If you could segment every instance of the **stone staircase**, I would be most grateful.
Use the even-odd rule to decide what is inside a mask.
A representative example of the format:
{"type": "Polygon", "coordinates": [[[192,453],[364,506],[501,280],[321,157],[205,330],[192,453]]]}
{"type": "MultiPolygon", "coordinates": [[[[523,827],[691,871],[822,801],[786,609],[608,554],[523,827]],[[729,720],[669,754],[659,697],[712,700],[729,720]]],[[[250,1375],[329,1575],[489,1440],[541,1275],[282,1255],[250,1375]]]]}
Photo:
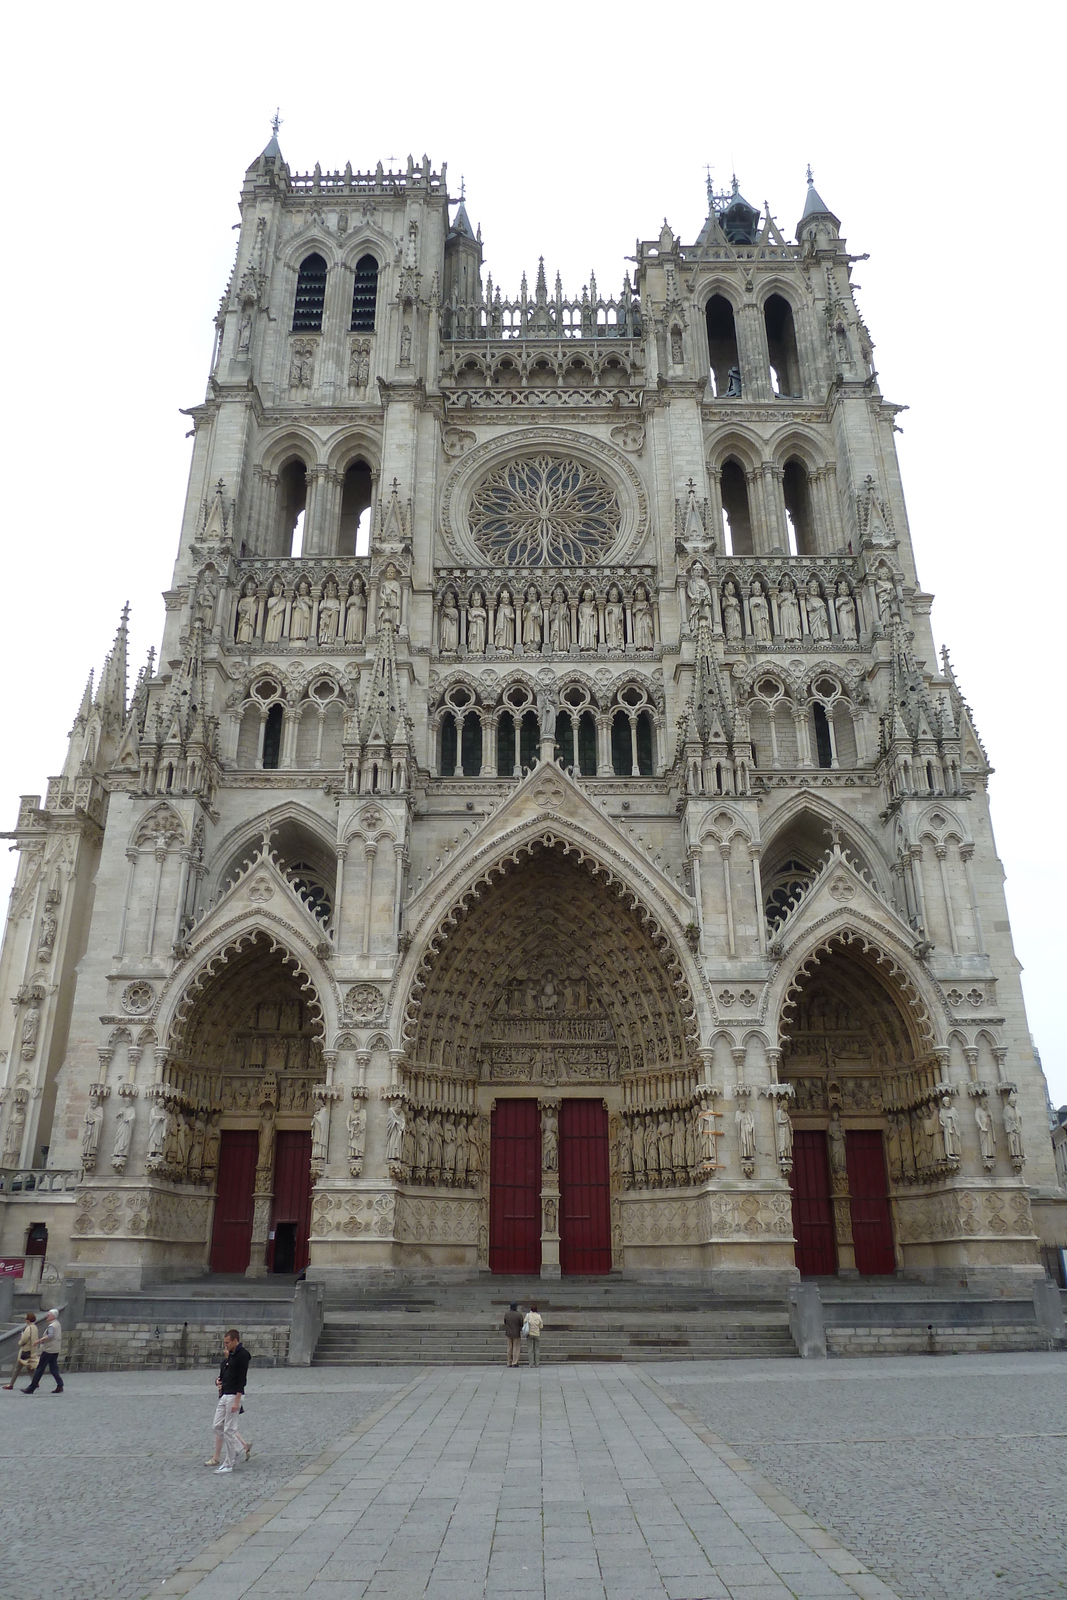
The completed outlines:
{"type": "Polygon", "coordinates": [[[513,1299],[524,1308],[537,1303],[545,1322],[540,1358],[545,1365],[584,1361],[654,1361],[797,1356],[782,1302],[719,1299],[704,1290],[595,1278],[570,1278],[548,1287],[542,1282],[496,1278],[489,1281],[430,1285],[328,1297],[324,1325],[313,1358],[313,1365],[499,1365],[505,1358],[502,1314],[513,1299]]]}

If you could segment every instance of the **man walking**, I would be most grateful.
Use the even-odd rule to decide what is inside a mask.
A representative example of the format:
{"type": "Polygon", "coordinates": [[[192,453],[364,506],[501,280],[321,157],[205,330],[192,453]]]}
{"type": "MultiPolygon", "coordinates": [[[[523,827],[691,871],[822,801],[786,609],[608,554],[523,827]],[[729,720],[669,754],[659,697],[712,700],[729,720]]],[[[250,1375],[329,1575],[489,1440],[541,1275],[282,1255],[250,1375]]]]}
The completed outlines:
{"type": "Polygon", "coordinates": [[[221,1457],[221,1463],[215,1470],[219,1474],[232,1472],[236,1461],[238,1445],[238,1419],[244,1394],[250,1355],[241,1343],[240,1334],[235,1328],[230,1328],[224,1337],[225,1360],[221,1368],[218,1382],[219,1396],[214,1419],[215,1454],[221,1457]]]}
{"type": "Polygon", "coordinates": [[[22,1393],[31,1395],[35,1393],[40,1382],[46,1371],[50,1372],[55,1381],[54,1394],[61,1394],[65,1388],[59,1370],[58,1361],[62,1347],[62,1330],[58,1318],[58,1309],[53,1308],[47,1312],[45,1328],[39,1335],[37,1344],[38,1356],[37,1366],[29,1386],[23,1389],[22,1393]]]}
{"type": "Polygon", "coordinates": [[[7,1390],[12,1390],[21,1372],[32,1372],[36,1364],[38,1337],[35,1313],[26,1313],[25,1324],[20,1333],[19,1344],[11,1381],[2,1386],[7,1390]]]}
{"type": "Polygon", "coordinates": [[[503,1330],[507,1338],[508,1351],[507,1367],[516,1367],[521,1365],[521,1336],[524,1318],[516,1303],[512,1302],[503,1317],[503,1330]]]}

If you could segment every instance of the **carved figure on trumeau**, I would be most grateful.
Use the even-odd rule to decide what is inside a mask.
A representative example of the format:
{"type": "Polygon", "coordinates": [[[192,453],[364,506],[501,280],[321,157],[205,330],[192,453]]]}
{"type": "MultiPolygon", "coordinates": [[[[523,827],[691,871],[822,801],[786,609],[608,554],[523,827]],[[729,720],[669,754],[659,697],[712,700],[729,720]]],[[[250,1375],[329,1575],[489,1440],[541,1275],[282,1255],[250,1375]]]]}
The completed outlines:
{"type": "Polygon", "coordinates": [[[508,651],[514,649],[516,634],[516,612],[509,589],[503,588],[500,593],[496,609],[494,636],[494,644],[497,650],[508,651]]]}
{"type": "Polygon", "coordinates": [[[783,641],[795,642],[801,640],[801,626],[799,608],[794,583],[789,577],[783,577],[779,588],[778,607],[780,630],[780,636],[783,641]]]}
{"type": "Polygon", "coordinates": [[[686,585],[689,619],[693,626],[702,621],[712,623],[711,591],[705,577],[703,565],[697,560],[690,568],[686,585]]]}
{"type": "Polygon", "coordinates": [[[119,1173],[124,1172],[129,1154],[135,1118],[135,1108],[131,1105],[126,1105],[116,1114],[115,1131],[111,1161],[112,1169],[119,1173]]]}
{"type": "Polygon", "coordinates": [[[236,641],[240,644],[251,644],[255,637],[257,602],[255,584],[250,578],[245,584],[237,604],[236,641]]]}
{"type": "Polygon", "coordinates": [[[267,643],[277,642],[283,637],[286,603],[283,584],[280,579],[276,579],[271,586],[271,592],[267,600],[267,617],[264,636],[267,643]]]}
{"type": "Polygon", "coordinates": [[[1021,1165],[1025,1159],[1022,1138],[1022,1126],[1016,1092],[1013,1088],[1008,1095],[1003,1108],[1003,1118],[1009,1156],[1013,1163],[1021,1165]]]}
{"type": "MultiPolygon", "coordinates": [[[[391,1163],[400,1163],[402,1155],[403,1139],[405,1128],[405,1113],[402,1105],[395,1101],[389,1101],[387,1110],[386,1149],[387,1160],[391,1163]]],[[[425,1154],[421,1164],[425,1165],[425,1154]]]]}
{"type": "Polygon", "coordinates": [[[488,614],[483,590],[477,587],[473,590],[467,616],[468,653],[476,655],[484,655],[486,647],[488,614]]]}
{"type": "Polygon", "coordinates": [[[831,1173],[838,1178],[847,1176],[847,1159],[845,1134],[839,1118],[835,1115],[830,1121],[827,1133],[831,1173]]]}
{"type": "Polygon", "coordinates": [[[522,641],[525,652],[539,653],[542,645],[543,623],[543,609],[537,588],[531,586],[527,591],[522,610],[522,641]]]}
{"type": "Polygon", "coordinates": [[[941,1128],[945,1155],[947,1160],[958,1161],[962,1154],[956,1114],[954,1110],[951,1097],[947,1096],[942,1097],[938,1120],[941,1128]]]}
{"type": "Polygon", "coordinates": [[[725,638],[728,643],[736,643],[741,641],[743,636],[740,601],[737,595],[736,587],[732,580],[727,579],[724,585],[722,600],[722,613],[725,638]]]}
{"type": "Polygon", "coordinates": [[[455,593],[452,589],[447,589],[443,598],[440,616],[440,650],[445,653],[455,652],[459,645],[459,634],[460,616],[455,593]]]}
{"type": "Polygon", "coordinates": [[[755,1158],[755,1127],[753,1114],[746,1101],[735,1111],[735,1119],[737,1127],[740,1161],[745,1165],[753,1163],[755,1158]]]}
{"type": "Polygon", "coordinates": [[[826,605],[821,595],[817,579],[812,578],[807,585],[806,607],[808,616],[809,633],[812,640],[818,642],[829,641],[829,628],[826,605]]]}
{"type": "Polygon", "coordinates": [[[553,590],[549,613],[549,639],[551,652],[556,654],[565,653],[569,650],[571,639],[570,608],[565,591],[561,585],[557,585],[553,590]]]}
{"type": "Polygon", "coordinates": [[[578,608],[578,639],[579,649],[583,651],[596,651],[598,643],[598,621],[594,590],[588,585],[582,589],[580,602],[578,608]]]}
{"type": "Polygon", "coordinates": [[[632,611],[634,642],[638,650],[653,650],[655,641],[652,606],[648,596],[648,591],[645,583],[639,583],[636,588],[632,611]]]}
{"type": "Polygon", "coordinates": [[[544,1233],[549,1236],[555,1236],[557,1232],[558,1204],[554,1197],[547,1197],[544,1202],[544,1233]]]}
{"type": "Polygon", "coordinates": [[[844,642],[855,642],[857,638],[857,625],[855,605],[850,595],[847,582],[843,579],[837,583],[837,596],[835,602],[839,634],[844,642]]]}
{"type": "Polygon", "coordinates": [[[306,640],[310,637],[312,608],[311,586],[306,578],[300,578],[292,604],[289,631],[289,639],[297,641],[306,640]]]}
{"type": "Polygon", "coordinates": [[[749,602],[749,610],[752,622],[753,635],[757,643],[770,644],[772,639],[769,606],[760,581],[756,578],[753,582],[749,602]]]}
{"type": "Polygon", "coordinates": [[[996,1143],[995,1128],[992,1116],[987,1106],[980,1100],[976,1103],[974,1115],[978,1130],[981,1153],[983,1160],[990,1163],[994,1161],[996,1156],[996,1143]]]}
{"type": "Polygon", "coordinates": [[[341,605],[337,582],[332,578],[327,580],[324,594],[319,604],[318,637],[320,644],[331,644],[337,641],[340,633],[341,619],[341,605]]]}
{"type": "Polygon", "coordinates": [[[625,646],[625,627],[624,608],[620,591],[617,585],[612,584],[609,588],[605,613],[605,637],[609,649],[623,650],[625,646]]]}
{"type": "Polygon", "coordinates": [[[558,1114],[555,1106],[548,1105],[542,1108],[542,1171],[547,1172],[556,1172],[558,1164],[558,1114]]]}
{"type": "Polygon", "coordinates": [[[367,604],[366,595],[363,579],[357,575],[352,582],[351,591],[347,600],[346,608],[344,637],[347,644],[362,644],[365,640],[367,604]]]}
{"type": "Polygon", "coordinates": [[[258,1130],[257,1170],[267,1170],[272,1166],[273,1158],[275,1123],[275,1112],[273,1106],[266,1104],[261,1109],[261,1117],[258,1130]]]}
{"type": "Polygon", "coordinates": [[[324,1166],[328,1160],[328,1143],[329,1137],[330,1103],[327,1099],[318,1105],[311,1121],[311,1161],[324,1166]]]}

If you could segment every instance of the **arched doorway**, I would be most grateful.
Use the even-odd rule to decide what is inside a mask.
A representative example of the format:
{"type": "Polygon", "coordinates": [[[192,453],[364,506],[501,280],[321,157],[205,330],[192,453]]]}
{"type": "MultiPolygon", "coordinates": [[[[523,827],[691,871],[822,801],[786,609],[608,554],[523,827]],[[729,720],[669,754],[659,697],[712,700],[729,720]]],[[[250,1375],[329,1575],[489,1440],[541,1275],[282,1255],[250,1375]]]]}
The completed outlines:
{"type": "MultiPolygon", "coordinates": [[[[903,1184],[920,1176],[915,1166],[906,1175],[899,1159],[901,1129],[924,1126],[943,1089],[939,1066],[923,1039],[918,1012],[866,943],[845,933],[832,938],[807,962],[790,989],[781,1024],[783,1047],[782,1077],[794,1086],[792,1193],[797,1265],[802,1275],[889,1275],[899,1266],[893,1221],[893,1198],[903,1184]]],[[[944,1176],[933,1161],[923,1176],[944,1176]]]]}
{"type": "MultiPolygon", "coordinates": [[[[549,835],[507,862],[455,918],[441,947],[424,965],[407,1067],[411,1112],[416,1125],[469,1105],[481,1142],[479,1158],[489,1177],[481,1240],[481,1256],[495,1272],[598,1273],[621,1264],[620,1191],[625,1184],[619,1156],[636,1106],[647,1116],[684,1115],[685,1097],[696,1078],[689,993],[669,942],[618,881],[549,835]]],[[[416,1152],[399,1174],[405,1183],[435,1182],[416,1152]]]]}
{"type": "Polygon", "coordinates": [[[167,1067],[168,1087],[181,1103],[208,1123],[204,1165],[206,1181],[214,1180],[215,1196],[208,1257],[211,1272],[257,1275],[272,1271],[292,1273],[307,1265],[311,1199],[311,1121],[314,1111],[313,1087],[326,1077],[321,1042],[321,1014],[317,999],[297,961],[265,933],[257,931],[225,955],[191,1001],[187,1001],[167,1067]]]}

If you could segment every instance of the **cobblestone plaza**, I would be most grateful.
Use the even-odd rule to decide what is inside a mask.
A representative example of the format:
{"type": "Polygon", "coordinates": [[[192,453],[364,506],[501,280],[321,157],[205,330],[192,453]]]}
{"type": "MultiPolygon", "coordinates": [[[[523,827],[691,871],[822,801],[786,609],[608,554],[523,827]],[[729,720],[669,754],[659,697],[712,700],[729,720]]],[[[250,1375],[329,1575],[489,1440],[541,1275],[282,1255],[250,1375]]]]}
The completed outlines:
{"type": "Polygon", "coordinates": [[[204,1465],[214,1398],[210,1373],[76,1374],[58,1408],[44,1390],[31,1407],[4,1395],[5,1535],[3,1593],[47,1591],[58,1600],[136,1600],[151,1594],[193,1594],[197,1600],[308,1596],[316,1600],[469,1600],[503,1595],[554,1600],[781,1600],[860,1595],[865,1600],[1050,1600],[1067,1593],[1067,1362],[1062,1355],[1000,1355],[820,1363],[742,1362],[646,1367],[596,1365],[528,1370],[441,1368],[253,1371],[247,1416],[252,1458],[221,1483],[204,1465]]]}

